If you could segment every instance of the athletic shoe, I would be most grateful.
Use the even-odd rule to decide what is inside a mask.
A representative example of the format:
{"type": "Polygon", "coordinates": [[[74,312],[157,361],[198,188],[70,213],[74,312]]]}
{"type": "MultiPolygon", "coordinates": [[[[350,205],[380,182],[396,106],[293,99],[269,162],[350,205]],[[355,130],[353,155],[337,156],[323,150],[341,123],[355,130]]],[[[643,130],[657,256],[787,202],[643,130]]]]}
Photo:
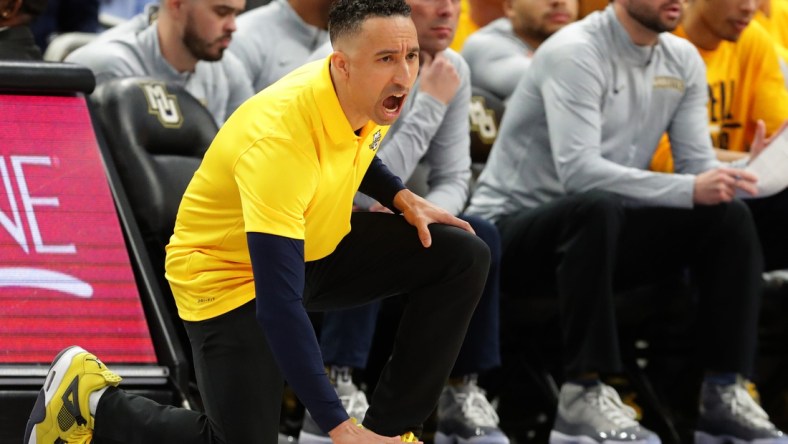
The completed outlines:
{"type": "Polygon", "coordinates": [[[748,390],[744,382],[740,378],[736,383],[727,385],[717,385],[704,382],[701,392],[700,414],[695,435],[695,444],[733,443],[738,444],[750,443],[765,444],[788,443],[788,437],[771,423],[767,414],[756,401],[748,390]]]}
{"type": "Polygon", "coordinates": [[[111,371],[94,355],[77,346],[71,346],[60,352],[52,363],[26,426],[24,443],[29,444],[48,443],[85,443],[90,441],[95,420],[89,411],[89,397],[90,393],[108,386],[117,386],[122,379],[111,371]]]}
{"type": "MultiPolygon", "coordinates": [[[[335,383],[335,389],[343,406],[350,417],[355,419],[359,425],[362,423],[367,410],[369,406],[366,396],[352,381],[349,372],[345,371],[344,373],[336,374],[332,371],[332,379],[335,383]]],[[[302,428],[299,435],[299,444],[330,444],[331,440],[328,434],[323,432],[307,410],[305,413],[302,428]]]]}
{"type": "Polygon", "coordinates": [[[468,379],[460,385],[447,385],[443,390],[439,399],[437,417],[437,431],[435,435],[435,444],[509,444],[509,440],[498,426],[499,418],[495,410],[488,401],[483,390],[479,388],[474,379],[468,379]]]}
{"type": "Polygon", "coordinates": [[[590,444],[603,443],[621,443],[660,444],[661,440],[656,434],[640,425],[635,419],[635,411],[623,403],[615,389],[601,382],[588,387],[570,383],[563,384],[560,391],[558,410],[553,428],[551,432],[549,442],[553,444],[586,443],[590,444]]]}
{"type": "Polygon", "coordinates": [[[417,442],[419,441],[417,437],[411,432],[404,433],[406,434],[401,435],[401,442],[417,442]]]}

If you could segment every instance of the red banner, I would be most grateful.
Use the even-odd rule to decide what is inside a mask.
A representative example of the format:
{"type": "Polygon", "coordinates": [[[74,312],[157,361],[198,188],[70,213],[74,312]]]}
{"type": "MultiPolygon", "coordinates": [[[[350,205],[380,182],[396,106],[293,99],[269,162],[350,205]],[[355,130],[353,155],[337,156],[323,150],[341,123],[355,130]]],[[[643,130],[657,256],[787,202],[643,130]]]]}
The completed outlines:
{"type": "Polygon", "coordinates": [[[130,262],[84,97],[0,96],[0,242],[0,363],[49,363],[64,346],[77,344],[97,355],[107,363],[155,363],[156,359],[130,262]]]}

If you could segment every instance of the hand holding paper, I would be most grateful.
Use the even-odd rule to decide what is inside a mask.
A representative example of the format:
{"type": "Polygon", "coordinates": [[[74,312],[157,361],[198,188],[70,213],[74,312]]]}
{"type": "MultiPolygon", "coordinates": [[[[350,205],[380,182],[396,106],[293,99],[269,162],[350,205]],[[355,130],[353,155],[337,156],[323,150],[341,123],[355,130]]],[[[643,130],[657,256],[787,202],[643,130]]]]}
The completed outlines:
{"type": "Polygon", "coordinates": [[[749,197],[746,193],[738,193],[741,198],[758,198],[767,197],[777,193],[788,187],[788,131],[785,131],[786,123],[770,139],[764,141],[763,136],[764,132],[763,121],[758,121],[759,126],[751,148],[752,159],[745,169],[758,177],[758,195],[749,197]]]}

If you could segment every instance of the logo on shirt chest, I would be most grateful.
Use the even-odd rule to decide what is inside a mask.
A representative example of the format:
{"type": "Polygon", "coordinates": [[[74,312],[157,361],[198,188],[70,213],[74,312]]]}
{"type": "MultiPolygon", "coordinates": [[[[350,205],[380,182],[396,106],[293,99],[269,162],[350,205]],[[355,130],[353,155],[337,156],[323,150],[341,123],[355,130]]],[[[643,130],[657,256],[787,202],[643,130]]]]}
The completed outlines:
{"type": "Polygon", "coordinates": [[[380,129],[379,131],[378,129],[374,134],[372,138],[372,142],[369,146],[369,147],[372,151],[376,151],[378,148],[380,144],[382,138],[380,129]]]}
{"type": "Polygon", "coordinates": [[[671,89],[683,93],[685,89],[685,85],[683,80],[679,78],[672,77],[666,76],[658,76],[654,78],[653,89],[671,89]]]}
{"type": "Polygon", "coordinates": [[[736,114],[736,108],[732,107],[736,89],[736,82],[732,79],[727,80],[718,81],[708,85],[709,100],[708,104],[709,118],[709,123],[712,140],[715,147],[723,149],[742,149],[730,146],[732,135],[740,133],[744,127],[740,119],[736,114]]]}

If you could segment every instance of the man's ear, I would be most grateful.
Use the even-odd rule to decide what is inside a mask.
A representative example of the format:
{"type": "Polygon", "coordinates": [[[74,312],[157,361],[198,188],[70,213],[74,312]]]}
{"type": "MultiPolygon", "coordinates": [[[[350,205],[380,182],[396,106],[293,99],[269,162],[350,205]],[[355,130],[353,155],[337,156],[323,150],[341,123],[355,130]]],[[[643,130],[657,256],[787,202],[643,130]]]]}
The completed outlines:
{"type": "Polygon", "coordinates": [[[348,55],[344,52],[339,50],[335,50],[331,56],[331,64],[337,72],[347,79],[350,69],[348,55]]]}
{"type": "Polygon", "coordinates": [[[0,0],[0,22],[4,22],[16,16],[22,4],[22,0],[0,0]]]}
{"type": "Polygon", "coordinates": [[[185,4],[188,0],[161,0],[163,5],[172,16],[177,19],[182,16],[184,10],[185,4]]]}
{"type": "Polygon", "coordinates": [[[502,8],[504,12],[505,16],[510,17],[510,19],[514,12],[513,7],[513,1],[511,0],[504,0],[502,3],[502,8]]]}

